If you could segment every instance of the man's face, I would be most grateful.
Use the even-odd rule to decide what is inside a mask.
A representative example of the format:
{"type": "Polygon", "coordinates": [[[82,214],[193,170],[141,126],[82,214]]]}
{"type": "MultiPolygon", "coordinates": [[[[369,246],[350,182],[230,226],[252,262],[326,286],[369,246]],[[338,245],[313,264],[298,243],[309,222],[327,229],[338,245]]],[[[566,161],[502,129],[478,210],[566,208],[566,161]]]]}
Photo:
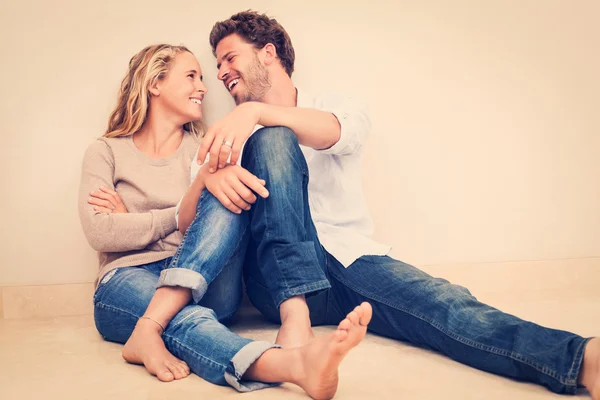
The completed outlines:
{"type": "Polygon", "coordinates": [[[222,39],[216,47],[216,51],[218,74],[218,79],[222,81],[238,105],[248,101],[263,101],[264,97],[271,87],[268,70],[263,64],[261,60],[261,50],[256,50],[253,45],[246,42],[237,34],[232,34],[222,39]]]}

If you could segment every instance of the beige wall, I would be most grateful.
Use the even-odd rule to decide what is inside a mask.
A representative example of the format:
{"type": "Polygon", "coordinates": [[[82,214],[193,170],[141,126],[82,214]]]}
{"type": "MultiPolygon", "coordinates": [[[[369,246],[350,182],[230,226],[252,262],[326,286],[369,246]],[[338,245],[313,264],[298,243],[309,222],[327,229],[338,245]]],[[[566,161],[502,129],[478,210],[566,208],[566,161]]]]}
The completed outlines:
{"type": "Polygon", "coordinates": [[[196,53],[203,67],[209,92],[206,108],[209,123],[225,113],[233,104],[219,82],[207,39],[212,23],[249,7],[273,14],[284,24],[293,39],[298,59],[295,81],[307,91],[329,89],[361,94],[370,102],[375,129],[366,158],[366,187],[378,230],[375,236],[394,245],[396,256],[415,264],[444,264],[600,256],[600,137],[600,27],[597,23],[600,5],[596,0],[578,1],[395,1],[379,0],[363,2],[308,0],[300,2],[276,1],[92,1],[66,0],[54,2],[35,0],[0,5],[0,35],[4,39],[0,76],[2,85],[0,130],[5,154],[0,159],[3,192],[0,203],[3,216],[0,285],[50,284],[93,281],[96,270],[95,254],[87,245],[80,228],[75,204],[82,152],[95,137],[101,136],[129,57],[144,46],[154,42],[185,43],[196,53]]]}

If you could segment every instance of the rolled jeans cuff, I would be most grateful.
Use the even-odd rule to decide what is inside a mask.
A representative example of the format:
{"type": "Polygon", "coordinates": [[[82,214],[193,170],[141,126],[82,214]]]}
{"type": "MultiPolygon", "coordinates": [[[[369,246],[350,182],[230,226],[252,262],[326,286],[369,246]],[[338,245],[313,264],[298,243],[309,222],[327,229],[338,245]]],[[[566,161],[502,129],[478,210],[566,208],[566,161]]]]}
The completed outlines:
{"type": "Polygon", "coordinates": [[[239,392],[248,392],[261,389],[278,386],[282,382],[272,383],[267,383],[256,381],[241,380],[250,366],[268,350],[274,348],[281,348],[281,346],[263,341],[254,341],[241,348],[232,359],[226,369],[224,376],[227,383],[239,392]]]}
{"type": "Polygon", "coordinates": [[[282,290],[277,293],[273,294],[273,299],[278,309],[280,307],[281,303],[295,296],[304,295],[307,297],[309,297],[317,294],[324,290],[330,289],[332,284],[327,280],[322,280],[314,282],[303,284],[299,286],[282,290]]]}
{"type": "Polygon", "coordinates": [[[208,288],[208,285],[204,277],[199,273],[189,269],[181,268],[169,268],[162,270],[157,284],[157,288],[168,286],[169,287],[181,287],[191,289],[193,300],[195,304],[199,303],[202,298],[205,294],[208,288]]]}

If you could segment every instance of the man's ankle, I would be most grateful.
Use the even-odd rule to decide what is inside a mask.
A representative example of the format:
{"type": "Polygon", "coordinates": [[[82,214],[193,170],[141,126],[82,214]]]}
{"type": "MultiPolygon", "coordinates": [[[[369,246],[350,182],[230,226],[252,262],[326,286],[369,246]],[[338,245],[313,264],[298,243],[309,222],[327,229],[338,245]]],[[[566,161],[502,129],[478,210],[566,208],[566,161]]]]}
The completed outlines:
{"type": "Polygon", "coordinates": [[[282,322],[288,319],[295,318],[307,318],[309,315],[309,310],[307,305],[306,300],[304,295],[299,295],[288,299],[281,303],[279,309],[282,322]]]}

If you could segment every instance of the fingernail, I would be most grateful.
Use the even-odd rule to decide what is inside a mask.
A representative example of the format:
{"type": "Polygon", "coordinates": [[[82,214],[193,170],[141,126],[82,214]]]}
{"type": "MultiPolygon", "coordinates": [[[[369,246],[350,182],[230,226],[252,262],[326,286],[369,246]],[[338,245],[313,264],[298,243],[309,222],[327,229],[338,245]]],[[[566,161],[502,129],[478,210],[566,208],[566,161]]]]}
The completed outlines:
{"type": "Polygon", "coordinates": [[[241,214],[241,210],[237,210],[236,212],[237,214],[241,214]]]}
{"type": "Polygon", "coordinates": [[[224,168],[224,164],[219,164],[219,168],[224,168]]]}
{"type": "Polygon", "coordinates": [[[209,168],[209,172],[213,173],[214,172],[214,168],[209,168]]]}
{"type": "Polygon", "coordinates": [[[263,196],[268,196],[269,194],[269,192],[268,191],[264,191],[262,192],[263,196]]]}
{"type": "Polygon", "coordinates": [[[88,200],[88,202],[91,202],[92,200],[91,196],[88,200]]]}

